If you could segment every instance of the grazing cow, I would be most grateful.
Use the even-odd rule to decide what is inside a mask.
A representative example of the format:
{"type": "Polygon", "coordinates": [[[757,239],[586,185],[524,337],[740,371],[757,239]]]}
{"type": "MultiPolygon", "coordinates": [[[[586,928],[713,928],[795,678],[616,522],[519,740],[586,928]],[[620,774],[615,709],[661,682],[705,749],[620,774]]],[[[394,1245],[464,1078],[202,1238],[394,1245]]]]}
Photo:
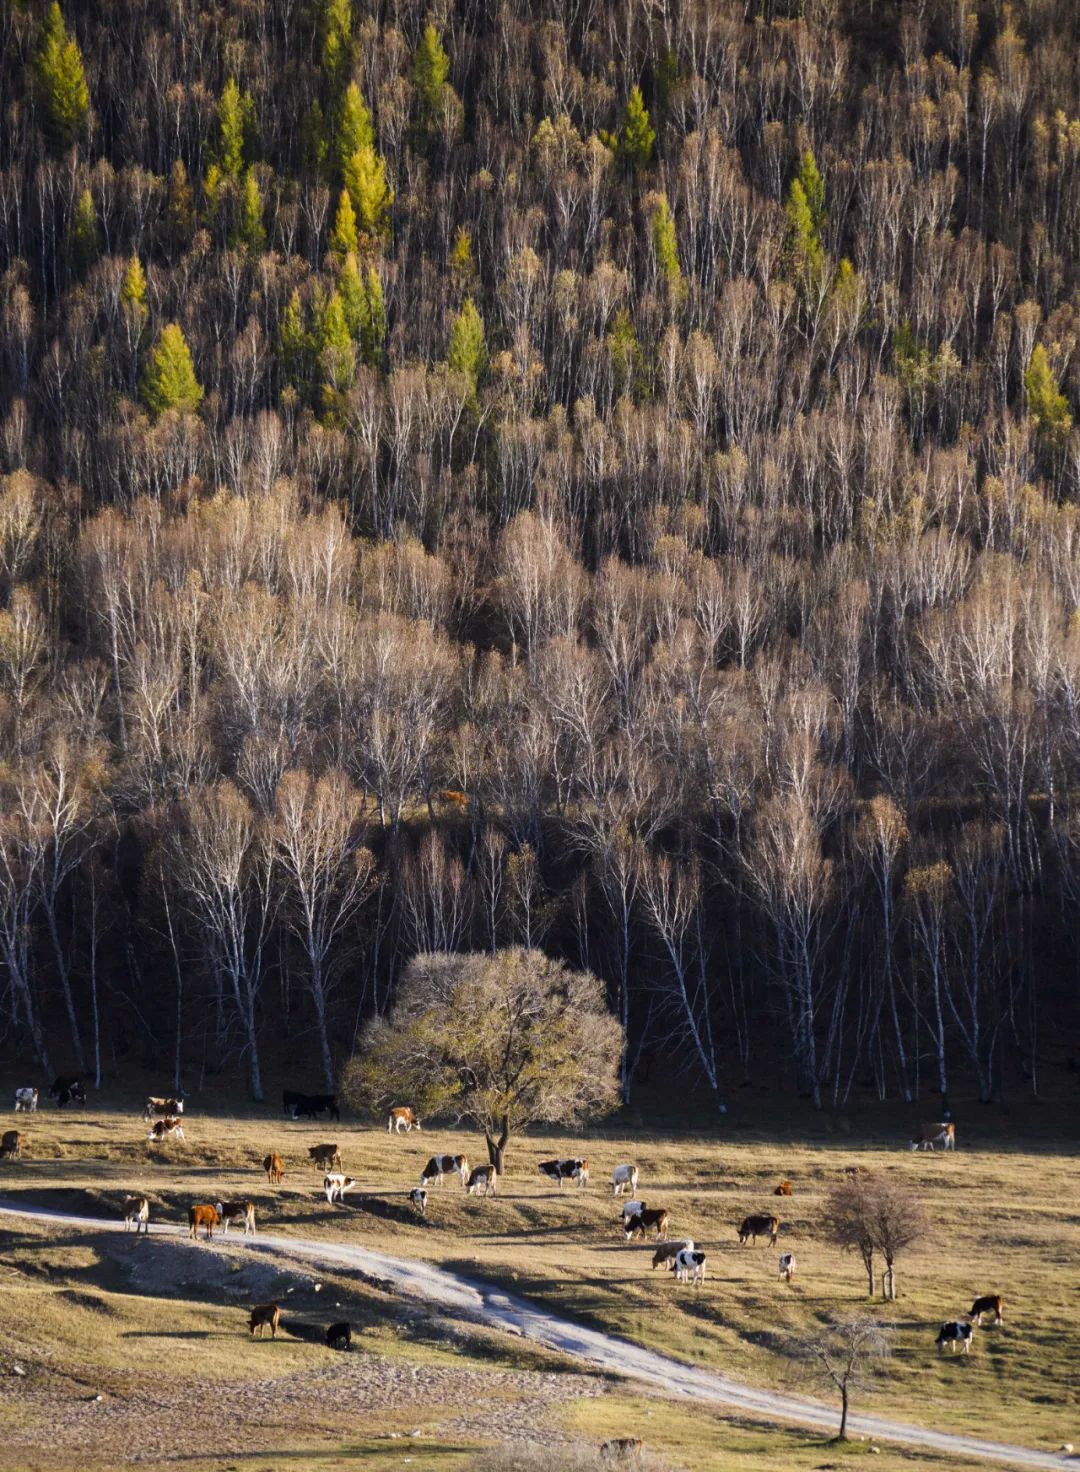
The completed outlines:
{"type": "Polygon", "coordinates": [[[84,1107],[86,1102],[84,1086],[78,1077],[61,1077],[55,1079],[50,1087],[50,1097],[56,1101],[58,1108],[63,1108],[70,1103],[74,1103],[84,1107]]]}
{"type": "Polygon", "coordinates": [[[640,1460],[644,1442],[640,1438],[621,1437],[608,1439],[601,1444],[600,1453],[602,1459],[607,1461],[636,1462],[640,1460]]]}
{"type": "Polygon", "coordinates": [[[304,1117],[315,1119],[321,1112],[326,1112],[336,1121],[340,1121],[340,1112],[336,1094],[312,1095],[287,1090],[283,1092],[283,1104],[284,1112],[291,1115],[294,1120],[304,1117]]]}
{"type": "Polygon", "coordinates": [[[347,1352],[351,1349],[352,1330],[349,1322],[344,1321],[327,1326],[325,1341],[328,1347],[336,1351],[347,1352]]]}
{"type": "Polygon", "coordinates": [[[636,1199],[625,1203],[621,1206],[620,1217],[623,1223],[631,1216],[639,1214],[644,1209],[646,1205],[645,1201],[636,1199]]]}
{"type": "Polygon", "coordinates": [[[788,1252],[781,1255],[779,1259],[779,1277],[790,1284],[795,1273],[796,1265],[795,1254],[788,1252]]]}
{"type": "Polygon", "coordinates": [[[974,1325],[960,1321],[943,1322],[935,1343],[941,1353],[948,1344],[951,1354],[955,1349],[956,1345],[960,1344],[962,1353],[969,1354],[974,1332],[974,1325]]]}
{"type": "Polygon", "coordinates": [[[322,1143],[308,1148],[309,1157],[316,1167],[325,1171],[335,1168],[339,1170],[343,1167],[338,1145],[334,1143],[322,1143]]]}
{"type": "Polygon", "coordinates": [[[613,1195],[620,1196],[628,1187],[632,1195],[636,1191],[638,1182],[638,1168],[632,1163],[617,1165],[612,1172],[612,1183],[613,1195]]]}
{"type": "Polygon", "coordinates": [[[493,1163],[474,1167],[469,1176],[466,1187],[468,1194],[478,1194],[482,1187],[485,1198],[489,1193],[493,1196],[497,1195],[497,1171],[493,1163]]]}
{"type": "Polygon", "coordinates": [[[404,1131],[409,1133],[412,1129],[421,1130],[421,1123],[412,1108],[405,1106],[390,1109],[388,1120],[388,1132],[399,1132],[404,1131]]]}
{"type": "Polygon", "coordinates": [[[442,1186],[444,1175],[457,1173],[460,1177],[462,1185],[465,1188],[469,1171],[469,1164],[466,1155],[455,1155],[444,1154],[431,1157],[421,1173],[420,1182],[421,1187],[426,1187],[431,1184],[442,1186]]]}
{"type": "Polygon", "coordinates": [[[39,1097],[37,1088],[29,1087],[22,1087],[15,1090],[15,1112],[36,1112],[39,1097]]]}
{"type": "Polygon", "coordinates": [[[654,1271],[656,1267],[669,1264],[681,1250],[693,1250],[695,1246],[693,1239],[685,1239],[678,1241],[668,1241],[657,1246],[652,1259],[652,1267],[654,1271]]]}
{"type": "Polygon", "coordinates": [[[643,1208],[639,1213],[626,1219],[624,1226],[625,1239],[629,1241],[640,1232],[643,1237],[649,1228],[654,1228],[657,1239],[661,1238],[668,1239],[669,1213],[666,1209],[653,1209],[643,1208]]]}
{"type": "Polygon", "coordinates": [[[340,1172],[328,1173],[324,1176],[323,1187],[328,1204],[333,1204],[335,1199],[341,1204],[344,1194],[356,1188],[359,1184],[357,1180],[340,1172]]]}
{"type": "Polygon", "coordinates": [[[910,1148],[914,1152],[920,1149],[934,1151],[938,1144],[946,1151],[955,1150],[955,1125],[951,1123],[921,1123],[918,1131],[910,1140],[910,1148]]]}
{"type": "Polygon", "coordinates": [[[224,1233],[227,1237],[229,1225],[243,1225],[245,1235],[256,1235],[255,1218],[255,1205],[250,1202],[216,1202],[216,1211],[224,1226],[224,1233]]]}
{"type": "Polygon", "coordinates": [[[738,1229],[739,1243],[743,1245],[749,1240],[756,1244],[757,1235],[768,1235],[770,1244],[776,1246],[779,1227],[779,1221],[775,1216],[761,1215],[752,1215],[745,1218],[738,1229]]]}
{"type": "Polygon", "coordinates": [[[706,1256],[704,1252],[696,1249],[682,1249],[673,1259],[671,1269],[679,1282],[685,1282],[689,1279],[692,1285],[700,1285],[704,1283],[705,1274],[706,1256]]]}
{"type": "Polygon", "coordinates": [[[425,1215],[426,1211],[427,1191],[422,1188],[413,1188],[409,1194],[409,1200],[412,1205],[418,1208],[421,1215],[425,1215]]]}
{"type": "Polygon", "coordinates": [[[977,1297],[970,1311],[969,1316],[980,1328],[982,1324],[982,1318],[984,1314],[993,1313],[995,1326],[1003,1323],[1003,1299],[1001,1295],[993,1294],[977,1297]]]}
{"type": "Polygon", "coordinates": [[[256,1306],[252,1309],[249,1320],[249,1332],[253,1337],[257,1330],[260,1340],[263,1336],[263,1329],[268,1325],[271,1329],[272,1339],[276,1339],[276,1334],[281,1315],[281,1308],[275,1302],[256,1306]]]}
{"type": "Polygon", "coordinates": [[[189,1222],[189,1237],[196,1240],[199,1226],[204,1227],[205,1240],[210,1240],[213,1235],[213,1230],[219,1223],[219,1216],[215,1205],[208,1204],[190,1206],[188,1214],[189,1222]]]}
{"type": "Polygon", "coordinates": [[[183,1140],[184,1136],[181,1119],[174,1117],[168,1117],[154,1123],[147,1138],[149,1142],[160,1144],[168,1137],[173,1137],[183,1140]]]}
{"type": "Polygon", "coordinates": [[[123,1205],[123,1216],[125,1233],[134,1222],[136,1236],[142,1231],[148,1236],[149,1218],[149,1203],[147,1198],[133,1195],[126,1195],[123,1205]]]}
{"type": "Polygon", "coordinates": [[[793,1195],[792,1187],[789,1181],[785,1179],[775,1189],[773,1194],[782,1197],[789,1197],[793,1195]]]}
{"type": "Polygon", "coordinates": [[[183,1114],[184,1108],[184,1102],[181,1098],[149,1096],[145,1102],[143,1117],[147,1123],[156,1116],[179,1116],[183,1114]]]}
{"type": "Polygon", "coordinates": [[[262,1166],[267,1176],[268,1184],[274,1185],[282,1183],[284,1176],[284,1162],[281,1156],[271,1151],[264,1159],[262,1166]]]}
{"type": "Polygon", "coordinates": [[[0,1159],[20,1157],[25,1138],[19,1130],[13,1129],[4,1132],[0,1138],[0,1159]]]}
{"type": "Polygon", "coordinates": [[[580,1188],[588,1185],[589,1169],[587,1158],[576,1158],[578,1159],[551,1160],[539,1163],[538,1170],[550,1179],[557,1181],[561,1190],[564,1179],[574,1180],[580,1188]]]}

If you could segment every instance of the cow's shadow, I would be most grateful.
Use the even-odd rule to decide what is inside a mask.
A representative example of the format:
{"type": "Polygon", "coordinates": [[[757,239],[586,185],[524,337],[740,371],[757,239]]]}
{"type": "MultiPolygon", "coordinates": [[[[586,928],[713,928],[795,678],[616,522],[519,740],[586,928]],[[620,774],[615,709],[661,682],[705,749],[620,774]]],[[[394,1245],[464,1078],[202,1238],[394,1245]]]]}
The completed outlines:
{"type": "Polygon", "coordinates": [[[236,1330],[220,1330],[216,1331],[206,1330],[129,1330],[122,1333],[120,1338],[142,1338],[202,1341],[220,1338],[235,1339],[236,1330]]]}

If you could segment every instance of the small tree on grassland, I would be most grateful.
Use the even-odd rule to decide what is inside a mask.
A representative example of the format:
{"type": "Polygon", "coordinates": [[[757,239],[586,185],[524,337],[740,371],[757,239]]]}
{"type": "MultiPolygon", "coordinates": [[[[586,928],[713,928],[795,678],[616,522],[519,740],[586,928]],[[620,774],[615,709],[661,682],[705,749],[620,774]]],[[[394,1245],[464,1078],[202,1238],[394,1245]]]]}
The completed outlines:
{"type": "Polygon", "coordinates": [[[490,1160],[501,1174],[509,1139],[536,1123],[567,1124],[608,1112],[619,1103],[618,1068],[622,1047],[621,1027],[605,1006],[602,984],[590,973],[576,971],[540,952],[515,948],[491,954],[431,954],[416,956],[402,977],[397,1001],[388,1018],[376,1018],[367,1027],[358,1052],[346,1067],[342,1091],[352,1106],[381,1107],[406,1100],[422,1115],[443,1114],[469,1120],[484,1132],[490,1160]]]}
{"type": "Polygon", "coordinates": [[[891,1349],[886,1333],[868,1315],[856,1315],[820,1328],[798,1341],[795,1352],[809,1377],[818,1383],[836,1388],[841,1398],[841,1419],[836,1440],[846,1440],[850,1398],[852,1390],[872,1388],[875,1366],[890,1355],[891,1349]]]}
{"type": "Polygon", "coordinates": [[[879,1253],[886,1263],[881,1278],[882,1296],[896,1298],[896,1260],[901,1252],[926,1233],[927,1221],[921,1205],[904,1183],[873,1173],[858,1173],[846,1178],[829,1192],[824,1205],[824,1224],[827,1236],[843,1250],[858,1251],[867,1274],[869,1296],[873,1296],[875,1283],[874,1259],[879,1253]]]}

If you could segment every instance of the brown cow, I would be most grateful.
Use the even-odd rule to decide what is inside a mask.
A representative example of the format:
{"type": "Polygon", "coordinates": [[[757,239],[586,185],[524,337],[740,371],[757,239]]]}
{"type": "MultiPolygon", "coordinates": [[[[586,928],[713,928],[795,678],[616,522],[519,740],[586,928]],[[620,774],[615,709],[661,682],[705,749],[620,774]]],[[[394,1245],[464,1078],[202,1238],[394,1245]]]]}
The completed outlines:
{"type": "Polygon", "coordinates": [[[770,1245],[776,1246],[779,1227],[779,1221],[775,1216],[761,1215],[752,1215],[745,1218],[738,1229],[739,1243],[744,1245],[749,1239],[756,1243],[757,1235],[764,1235],[768,1234],[770,1245]]]}
{"type": "Polygon", "coordinates": [[[675,1258],[679,1251],[686,1250],[691,1250],[696,1246],[692,1238],[679,1241],[670,1241],[664,1242],[657,1246],[652,1259],[652,1268],[669,1264],[675,1258]]]}
{"type": "Polygon", "coordinates": [[[1003,1296],[995,1294],[977,1297],[969,1313],[970,1318],[981,1327],[983,1315],[989,1313],[994,1313],[994,1323],[999,1326],[1003,1321],[1003,1296]]]}
{"type": "Polygon", "coordinates": [[[174,1137],[184,1139],[182,1121],[177,1117],[167,1117],[154,1123],[147,1138],[150,1143],[162,1144],[167,1137],[174,1137]]]}
{"type": "Polygon", "coordinates": [[[774,1190],[773,1194],[782,1197],[789,1197],[793,1195],[791,1183],[785,1179],[774,1190]]]}
{"type": "Polygon", "coordinates": [[[497,1171],[493,1163],[474,1167],[469,1175],[466,1187],[468,1195],[477,1194],[482,1190],[485,1198],[489,1193],[493,1196],[497,1195],[497,1171]]]}
{"type": "Polygon", "coordinates": [[[272,1185],[282,1183],[284,1176],[284,1163],[282,1157],[275,1153],[270,1153],[264,1158],[263,1168],[267,1175],[268,1183],[272,1185]]]}
{"type": "Polygon", "coordinates": [[[639,1213],[627,1217],[624,1224],[625,1239],[629,1241],[640,1232],[643,1237],[649,1228],[655,1229],[656,1238],[668,1239],[669,1213],[666,1209],[657,1209],[643,1208],[639,1213]]]}
{"type": "Polygon", "coordinates": [[[249,1319],[249,1332],[253,1338],[257,1330],[261,1340],[264,1327],[269,1326],[271,1330],[272,1338],[276,1340],[276,1332],[279,1324],[281,1313],[280,1306],[274,1302],[256,1306],[252,1309],[249,1319]]]}
{"type": "Polygon", "coordinates": [[[407,1133],[414,1129],[421,1130],[421,1123],[412,1108],[407,1106],[399,1106],[391,1109],[388,1116],[388,1132],[399,1132],[403,1130],[407,1133]]]}
{"type": "Polygon", "coordinates": [[[25,1142],[24,1136],[17,1130],[13,1129],[4,1132],[0,1139],[0,1159],[13,1158],[20,1158],[22,1147],[25,1142]]]}
{"type": "Polygon", "coordinates": [[[601,1444],[600,1453],[602,1460],[612,1462],[635,1463],[640,1461],[643,1448],[643,1442],[640,1438],[621,1437],[608,1439],[601,1444]]]}
{"type": "Polygon", "coordinates": [[[156,1116],[181,1116],[184,1111],[184,1103],[182,1099],[170,1097],[149,1096],[145,1102],[143,1118],[148,1123],[156,1116]]]}
{"type": "Polygon", "coordinates": [[[334,1143],[323,1143],[309,1147],[308,1152],[312,1162],[325,1173],[328,1169],[342,1169],[342,1161],[338,1145],[334,1143]]]}
{"type": "Polygon", "coordinates": [[[200,1226],[204,1227],[205,1236],[204,1240],[210,1240],[213,1235],[213,1228],[219,1225],[220,1220],[216,1207],[208,1204],[190,1206],[188,1214],[189,1220],[189,1237],[197,1241],[197,1231],[200,1226]]]}

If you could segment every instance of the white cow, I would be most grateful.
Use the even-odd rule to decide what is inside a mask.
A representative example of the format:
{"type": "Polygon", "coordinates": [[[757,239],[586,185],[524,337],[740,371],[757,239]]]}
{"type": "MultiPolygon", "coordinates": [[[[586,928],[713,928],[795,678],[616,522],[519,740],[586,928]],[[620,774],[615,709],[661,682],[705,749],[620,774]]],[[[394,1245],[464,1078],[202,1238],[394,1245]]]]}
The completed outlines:
{"type": "Polygon", "coordinates": [[[628,1187],[631,1194],[636,1192],[638,1181],[638,1168],[633,1164],[628,1163],[615,1166],[612,1175],[612,1183],[613,1195],[620,1196],[628,1187]]]}
{"type": "Polygon", "coordinates": [[[639,1214],[644,1209],[646,1205],[645,1201],[636,1199],[623,1203],[620,1210],[620,1217],[623,1224],[631,1217],[639,1214]]]}
{"type": "Polygon", "coordinates": [[[428,1193],[426,1189],[422,1188],[413,1188],[409,1194],[410,1203],[418,1208],[422,1217],[426,1212],[426,1204],[428,1193]]]}
{"type": "Polygon", "coordinates": [[[15,1090],[15,1112],[36,1112],[38,1101],[38,1088],[22,1087],[15,1090]]]}
{"type": "Polygon", "coordinates": [[[779,1277],[789,1283],[792,1281],[796,1267],[796,1262],[795,1255],[789,1251],[780,1256],[779,1261],[779,1277]]]}
{"type": "Polygon", "coordinates": [[[340,1172],[331,1172],[324,1176],[323,1187],[328,1204],[333,1204],[335,1199],[340,1203],[347,1192],[356,1188],[359,1184],[357,1180],[340,1172]]]}
{"type": "Polygon", "coordinates": [[[127,1195],[124,1200],[123,1209],[124,1227],[125,1231],[129,1231],[133,1223],[137,1236],[141,1231],[148,1235],[149,1211],[149,1203],[146,1198],[132,1195],[127,1195]]]}

